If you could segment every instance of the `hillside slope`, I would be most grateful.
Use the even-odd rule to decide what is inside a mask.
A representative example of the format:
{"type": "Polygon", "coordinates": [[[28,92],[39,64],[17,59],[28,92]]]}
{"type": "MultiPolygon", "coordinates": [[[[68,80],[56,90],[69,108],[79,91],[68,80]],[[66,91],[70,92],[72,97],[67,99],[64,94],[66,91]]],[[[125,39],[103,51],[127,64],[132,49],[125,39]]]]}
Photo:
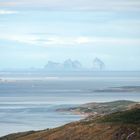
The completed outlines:
{"type": "Polygon", "coordinates": [[[101,116],[99,116],[96,118],[85,119],[78,122],[71,123],[54,129],[38,131],[36,132],[33,131],[22,133],[13,134],[0,138],[0,140],[140,140],[140,109],[138,105],[137,107],[126,111],[114,113],[109,115],[101,116]]]}

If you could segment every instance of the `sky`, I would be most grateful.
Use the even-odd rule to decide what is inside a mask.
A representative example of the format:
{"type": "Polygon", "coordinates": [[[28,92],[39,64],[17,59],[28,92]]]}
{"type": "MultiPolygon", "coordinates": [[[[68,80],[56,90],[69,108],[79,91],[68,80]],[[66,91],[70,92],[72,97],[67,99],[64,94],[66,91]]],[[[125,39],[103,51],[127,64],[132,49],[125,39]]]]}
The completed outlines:
{"type": "Polygon", "coordinates": [[[33,67],[38,68],[42,68],[49,60],[53,61],[62,62],[66,59],[70,58],[73,60],[78,60],[82,63],[84,67],[91,67],[94,58],[97,57],[101,59],[106,65],[106,70],[140,70],[140,0],[68,0],[0,0],[0,69],[26,69],[33,67]]]}

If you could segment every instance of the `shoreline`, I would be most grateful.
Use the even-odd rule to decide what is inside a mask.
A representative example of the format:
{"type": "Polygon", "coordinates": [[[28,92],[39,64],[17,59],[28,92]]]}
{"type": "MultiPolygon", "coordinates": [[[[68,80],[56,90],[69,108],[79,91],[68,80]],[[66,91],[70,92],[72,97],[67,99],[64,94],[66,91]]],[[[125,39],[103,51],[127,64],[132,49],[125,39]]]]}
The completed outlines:
{"type": "MultiPolygon", "coordinates": [[[[124,138],[124,133],[126,138],[131,135],[133,134],[133,138],[132,140],[138,140],[140,137],[139,133],[140,121],[140,103],[138,104],[134,108],[130,108],[127,110],[121,111],[113,113],[95,117],[91,116],[89,118],[83,119],[79,121],[75,121],[55,128],[49,129],[40,130],[36,131],[26,131],[22,132],[14,133],[4,136],[0,137],[0,140],[7,140],[5,139],[12,140],[27,140],[46,139],[52,140],[55,139],[62,140],[66,140],[66,138],[76,139],[77,137],[77,135],[80,140],[85,140],[85,138],[89,137],[90,140],[97,140],[97,137],[94,136],[98,136],[98,139],[101,137],[101,138],[105,138],[104,134],[105,132],[107,137],[109,134],[108,140],[117,140],[121,138],[117,137],[119,138],[114,138],[114,136],[116,137],[117,135],[115,134],[120,134],[122,138],[123,136],[124,138]],[[134,135],[136,131],[138,135],[134,135]],[[135,139],[135,136],[137,136],[137,139],[135,139]],[[99,133],[100,132],[101,132],[100,135],[98,135],[99,133]],[[95,139],[92,138],[95,137],[95,139]]],[[[100,139],[103,140],[105,139],[100,139]]]]}

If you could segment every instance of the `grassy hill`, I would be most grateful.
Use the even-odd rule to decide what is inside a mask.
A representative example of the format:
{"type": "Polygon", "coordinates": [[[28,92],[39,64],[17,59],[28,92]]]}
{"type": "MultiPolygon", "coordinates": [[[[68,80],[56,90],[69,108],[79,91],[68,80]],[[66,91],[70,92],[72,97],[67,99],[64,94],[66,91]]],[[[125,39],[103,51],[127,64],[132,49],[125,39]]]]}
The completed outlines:
{"type": "Polygon", "coordinates": [[[98,103],[89,103],[81,105],[77,107],[67,108],[63,108],[57,109],[57,111],[66,112],[66,111],[71,112],[77,114],[75,113],[79,114],[77,113],[82,114],[87,114],[91,115],[96,113],[97,114],[108,114],[120,111],[123,111],[132,107],[136,105],[138,103],[131,101],[124,100],[121,100],[117,101],[110,102],[98,103]]]}
{"type": "Polygon", "coordinates": [[[109,114],[110,115],[99,116],[96,118],[85,119],[80,121],[71,123],[54,129],[38,131],[34,132],[34,131],[27,132],[14,134],[10,135],[0,138],[0,140],[140,140],[140,107],[139,105],[136,107],[125,111],[109,114]]]}

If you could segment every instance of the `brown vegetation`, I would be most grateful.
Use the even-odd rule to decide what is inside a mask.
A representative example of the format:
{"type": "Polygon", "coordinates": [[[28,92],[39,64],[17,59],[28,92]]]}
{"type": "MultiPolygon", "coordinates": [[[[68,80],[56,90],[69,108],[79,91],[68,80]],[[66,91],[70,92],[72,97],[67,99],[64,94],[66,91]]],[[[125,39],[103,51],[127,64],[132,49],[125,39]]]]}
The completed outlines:
{"type": "Polygon", "coordinates": [[[95,119],[87,119],[77,122],[72,123],[53,129],[40,131],[34,132],[34,131],[23,133],[19,133],[10,135],[0,138],[0,140],[140,140],[140,122],[139,124],[140,116],[140,108],[135,108],[137,109],[133,109],[125,111],[103,116],[99,116],[95,119]],[[118,121],[118,117],[119,115],[119,119],[118,121]],[[127,119],[127,121],[123,120],[127,119]],[[132,122],[134,121],[135,123],[132,122]]]}

